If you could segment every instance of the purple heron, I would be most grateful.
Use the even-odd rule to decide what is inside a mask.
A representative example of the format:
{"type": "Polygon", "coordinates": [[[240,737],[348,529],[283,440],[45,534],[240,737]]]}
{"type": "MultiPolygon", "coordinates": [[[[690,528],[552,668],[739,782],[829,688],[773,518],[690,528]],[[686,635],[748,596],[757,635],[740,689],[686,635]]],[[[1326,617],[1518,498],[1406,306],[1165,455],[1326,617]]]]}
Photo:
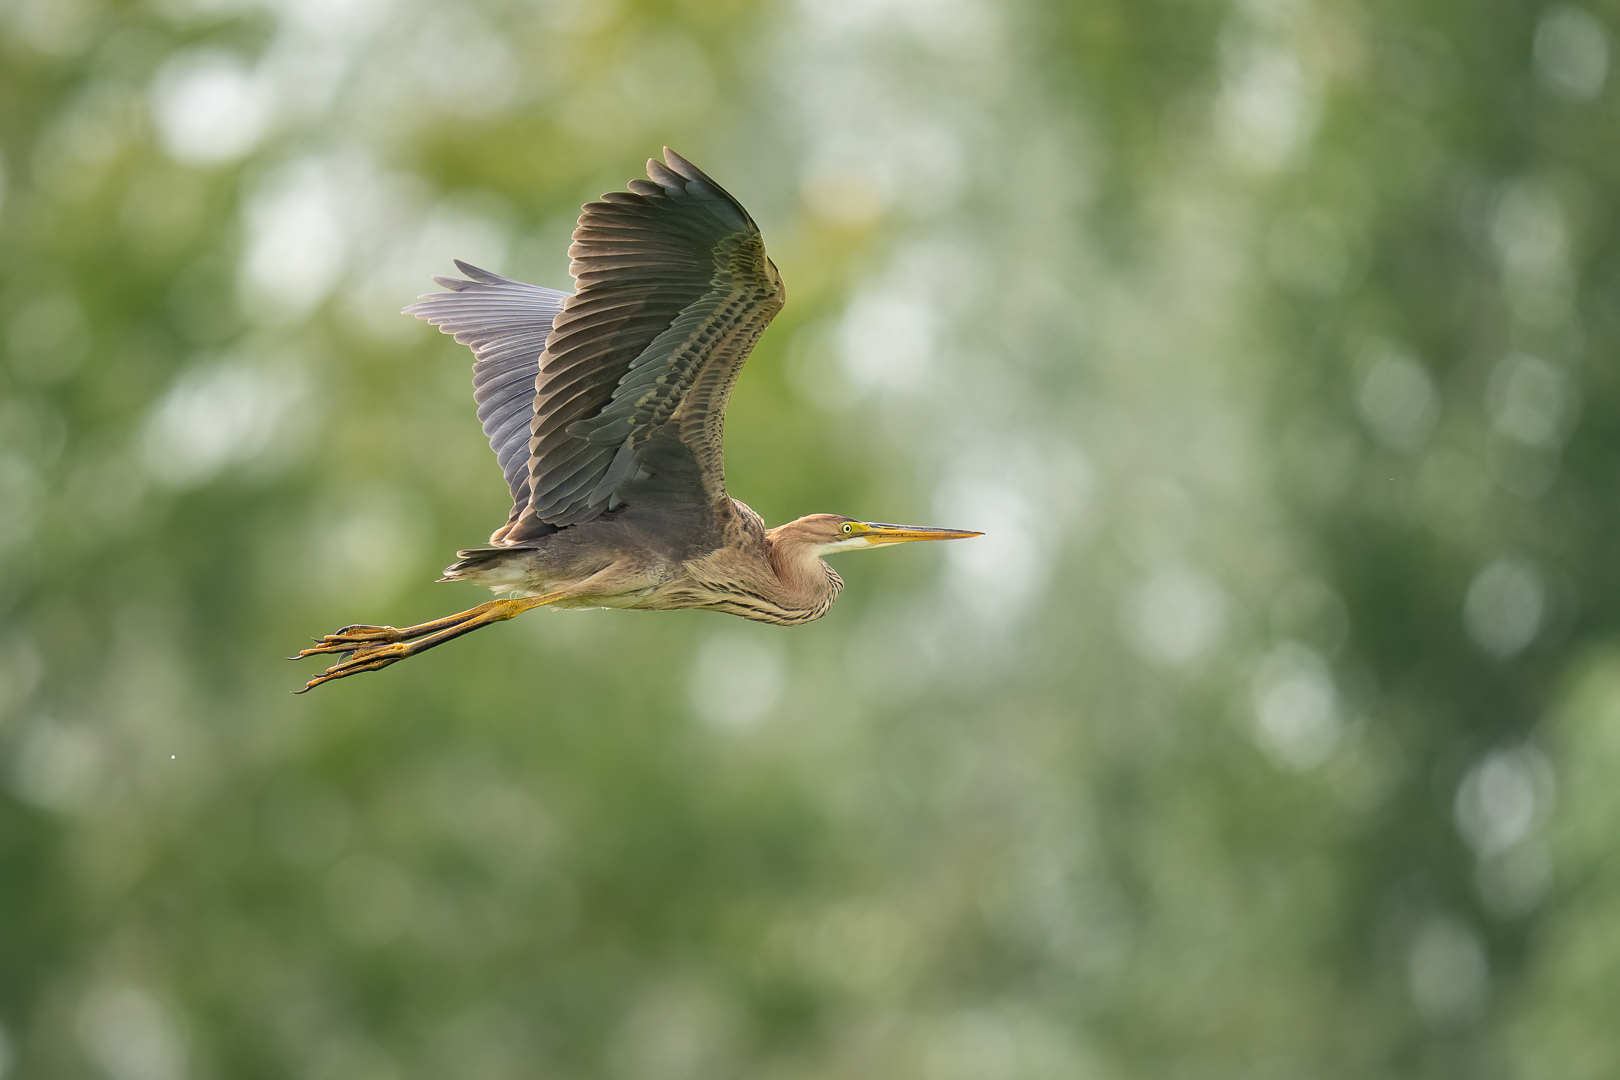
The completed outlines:
{"type": "Polygon", "coordinates": [[[444,290],[405,308],[471,348],[478,415],[512,492],[513,509],[485,547],[462,550],[440,580],[472,582],[508,596],[414,627],[351,625],[325,636],[293,658],[338,653],[339,659],[300,690],[392,664],[474,630],[539,606],[715,610],[777,625],[797,625],[823,616],[844,585],[821,555],[905,542],[965,538],[979,532],[876,523],[817,513],[768,530],[759,515],[725,491],[722,456],[723,417],[733,385],[756,340],[785,302],[783,284],[752,218],[719,184],[668,148],[662,162],[648,161],[647,176],[584,206],[569,248],[574,294],[521,283],[457,261],[464,278],[435,277],[444,290]]]}

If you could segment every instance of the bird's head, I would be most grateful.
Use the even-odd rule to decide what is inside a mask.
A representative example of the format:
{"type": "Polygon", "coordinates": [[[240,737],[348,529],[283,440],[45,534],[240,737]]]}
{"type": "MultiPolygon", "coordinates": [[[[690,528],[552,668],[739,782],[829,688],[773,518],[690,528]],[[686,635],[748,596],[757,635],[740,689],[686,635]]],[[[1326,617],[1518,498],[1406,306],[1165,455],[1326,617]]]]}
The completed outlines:
{"type": "Polygon", "coordinates": [[[861,521],[830,514],[815,514],[800,518],[771,530],[769,534],[773,543],[802,546],[818,557],[835,552],[870,549],[881,546],[915,541],[956,539],[984,535],[979,532],[920,526],[899,525],[861,521]]]}

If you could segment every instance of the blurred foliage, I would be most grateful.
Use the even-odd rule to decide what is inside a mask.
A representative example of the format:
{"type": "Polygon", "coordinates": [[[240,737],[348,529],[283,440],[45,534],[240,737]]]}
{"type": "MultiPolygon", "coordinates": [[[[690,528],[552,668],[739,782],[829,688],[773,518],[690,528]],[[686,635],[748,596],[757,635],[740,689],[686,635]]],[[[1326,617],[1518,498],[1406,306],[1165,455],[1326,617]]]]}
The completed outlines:
{"type": "Polygon", "coordinates": [[[789,0],[426,3],[421,0],[10,0],[0,14],[0,1077],[624,1078],[1607,1077],[1620,1073],[1610,1011],[1620,995],[1620,788],[1620,365],[1620,90],[1610,68],[1620,9],[1588,2],[789,0]],[[435,569],[505,518],[504,488],[474,421],[464,350],[396,311],[459,258],[558,287],[577,204],[622,183],[666,143],[719,177],[759,219],[790,295],[732,400],[727,482],[773,524],[814,510],[985,529],[983,541],[839,562],[850,587],[828,618],[792,632],[701,614],[539,613],[385,672],[290,697],[315,668],[279,658],[347,621],[418,622],[482,598],[432,584],[435,569]]]}

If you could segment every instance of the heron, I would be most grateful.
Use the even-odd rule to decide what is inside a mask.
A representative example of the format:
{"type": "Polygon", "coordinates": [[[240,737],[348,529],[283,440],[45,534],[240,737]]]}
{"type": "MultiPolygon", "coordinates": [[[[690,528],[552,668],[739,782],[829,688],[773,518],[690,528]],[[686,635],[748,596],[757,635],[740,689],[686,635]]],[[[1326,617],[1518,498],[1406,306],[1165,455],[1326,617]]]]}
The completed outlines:
{"type": "Polygon", "coordinates": [[[785,289],[756,224],[738,201],[706,174],[667,147],[642,178],[583,206],[569,249],[573,293],[526,284],[455,259],[463,277],[434,277],[441,289],[404,308],[472,349],[474,394],[482,426],[510,489],[513,507],[486,547],[463,549],[439,580],[485,585],[499,597],[457,614],[405,628],[356,624],[326,635],[292,659],[335,654],[340,658],[299,691],[389,665],[534,608],[704,609],[783,626],[806,624],[826,614],[844,583],[821,556],[903,543],[975,537],[975,531],[882,523],[817,512],[768,530],[757,512],[727,493],[721,444],[727,403],[744,361],[785,300],[785,289]]]}

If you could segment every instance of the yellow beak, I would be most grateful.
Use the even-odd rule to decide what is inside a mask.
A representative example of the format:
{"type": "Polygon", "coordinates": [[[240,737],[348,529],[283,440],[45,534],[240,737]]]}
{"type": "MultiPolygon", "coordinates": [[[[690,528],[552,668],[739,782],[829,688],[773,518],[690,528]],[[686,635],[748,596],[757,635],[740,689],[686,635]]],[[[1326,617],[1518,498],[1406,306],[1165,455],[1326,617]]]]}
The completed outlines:
{"type": "Polygon", "coordinates": [[[935,527],[913,526],[865,522],[850,522],[851,534],[873,545],[918,541],[955,539],[982,536],[981,532],[948,529],[935,527]]]}

